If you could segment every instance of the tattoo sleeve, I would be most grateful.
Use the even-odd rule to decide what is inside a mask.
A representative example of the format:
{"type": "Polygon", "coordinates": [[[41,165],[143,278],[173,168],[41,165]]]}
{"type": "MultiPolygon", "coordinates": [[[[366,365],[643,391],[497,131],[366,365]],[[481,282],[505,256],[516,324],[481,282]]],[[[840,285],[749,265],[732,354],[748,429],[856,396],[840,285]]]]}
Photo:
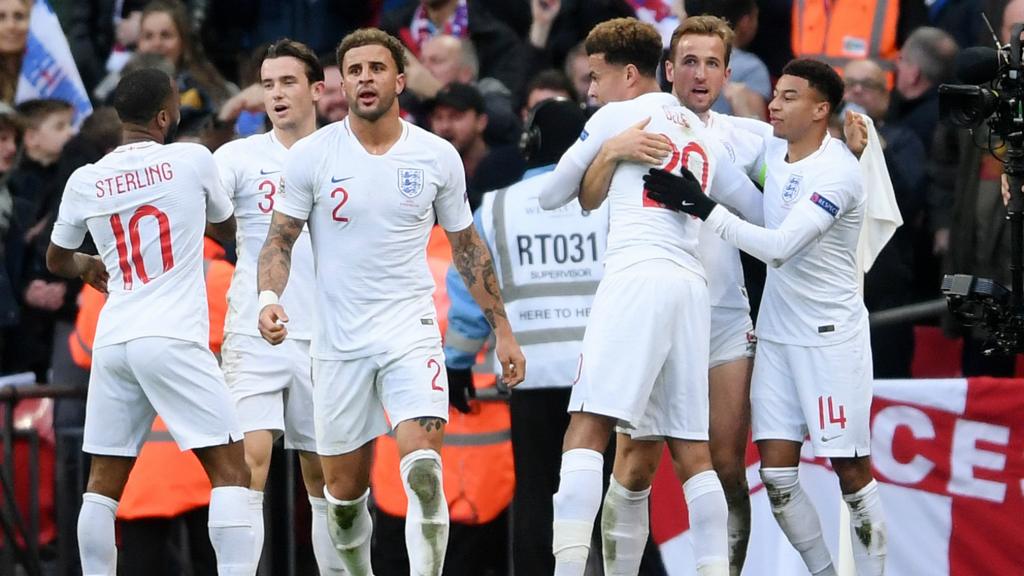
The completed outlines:
{"type": "Polygon", "coordinates": [[[267,237],[258,259],[258,291],[271,290],[281,296],[287,283],[290,272],[292,247],[302,230],[305,221],[285,215],[279,212],[274,212],[267,237]]]}
{"type": "Polygon", "coordinates": [[[479,306],[492,329],[496,329],[501,324],[507,324],[508,319],[504,307],[490,252],[477,233],[475,227],[471,225],[464,230],[448,233],[448,238],[451,245],[454,263],[468,289],[479,306]]]}

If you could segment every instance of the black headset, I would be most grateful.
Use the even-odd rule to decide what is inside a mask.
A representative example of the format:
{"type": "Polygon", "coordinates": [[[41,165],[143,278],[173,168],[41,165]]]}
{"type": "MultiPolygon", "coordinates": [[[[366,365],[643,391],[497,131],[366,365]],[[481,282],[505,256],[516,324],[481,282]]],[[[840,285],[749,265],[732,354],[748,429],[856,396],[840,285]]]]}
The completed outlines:
{"type": "Polygon", "coordinates": [[[540,152],[542,145],[542,132],[539,126],[536,125],[536,121],[539,111],[549,104],[560,102],[573,102],[573,100],[561,96],[543,100],[535,105],[528,113],[523,132],[520,137],[519,146],[519,150],[522,156],[528,161],[535,155],[540,152]]]}

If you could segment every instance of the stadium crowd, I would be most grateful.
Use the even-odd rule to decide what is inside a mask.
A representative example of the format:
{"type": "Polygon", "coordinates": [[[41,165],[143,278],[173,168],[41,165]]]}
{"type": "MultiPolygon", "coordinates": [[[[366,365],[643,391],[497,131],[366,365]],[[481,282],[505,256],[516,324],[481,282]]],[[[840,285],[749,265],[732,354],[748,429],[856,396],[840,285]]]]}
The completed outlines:
{"type": "MultiPolygon", "coordinates": [[[[314,107],[318,127],[343,120],[349,112],[334,51],[341,38],[360,28],[377,27],[400,39],[406,49],[405,88],[399,99],[402,118],[451,143],[461,159],[470,207],[490,209],[484,193],[517,184],[540,164],[524,156],[538,103],[557,97],[569,99],[588,115],[597,109],[584,39],[595,26],[612,18],[634,17],[655,26],[667,51],[674,30],[690,15],[711,14],[732,24],[730,75],[712,111],[766,121],[775,83],[792,58],[814,58],[834,65],[844,82],[843,107],[834,112],[835,137],[842,137],[842,116],[848,109],[868,115],[877,127],[903,223],[864,280],[864,303],[871,312],[937,299],[942,273],[969,273],[1009,282],[1009,231],[999,193],[1000,162],[973,144],[988,140],[983,129],[973,135],[939,123],[938,85],[953,81],[955,55],[966,47],[994,44],[981,13],[985,13],[1002,42],[1008,41],[1009,25],[1024,20],[1024,0],[360,0],[329,2],[254,0],[52,0],[94,112],[79,119],[72,104],[58,99],[15,100],[33,0],[0,0],[0,368],[0,375],[32,372],[36,382],[87,388],[92,338],[102,297],[81,281],[49,272],[46,257],[65,186],[75,169],[98,160],[121,144],[121,123],[112,106],[119,80],[135,70],[158,68],[175,80],[181,101],[176,141],[200,143],[213,152],[232,141],[271,130],[260,72],[268,46],[284,37],[300,41],[318,55],[325,85],[314,107]]],[[[508,575],[510,549],[527,557],[551,555],[551,509],[541,514],[540,549],[516,540],[533,512],[530,506],[556,492],[558,470],[537,470],[511,456],[535,439],[517,430],[516,393],[512,393],[512,435],[493,445],[475,446],[473,438],[510,429],[502,390],[488,396],[496,370],[471,372],[469,363],[448,366],[452,405],[447,434],[469,439],[465,445],[446,445],[442,457],[452,525],[445,574],[508,575]],[[549,483],[529,493],[511,479],[517,474],[549,474],[549,483]]],[[[383,437],[374,449],[374,566],[378,575],[409,573],[402,543],[406,505],[394,439],[383,437]]],[[[167,538],[166,518],[178,518],[201,536],[192,539],[190,569],[197,575],[214,570],[203,514],[197,524],[189,515],[209,502],[205,500],[150,514],[139,503],[118,513],[124,527],[121,563],[127,574],[157,571],[145,556],[146,547],[167,538]]],[[[240,246],[207,238],[206,253],[211,349],[220,354],[230,280],[240,246]]],[[[874,378],[910,378],[916,353],[914,322],[872,329],[874,378]]],[[[1013,376],[1017,358],[983,355],[983,336],[953,325],[946,317],[917,321],[942,327],[949,338],[963,338],[962,375],[1013,376]]],[[[449,291],[458,306],[445,240],[432,237],[427,257],[439,289],[435,295],[440,323],[446,324],[449,291]]],[[[54,427],[81,428],[85,417],[85,401],[58,400],[54,427]]],[[[755,324],[765,266],[744,255],[744,268],[755,324]]],[[[647,546],[641,574],[664,574],[654,546],[647,546]]],[[[582,128],[563,118],[551,122],[556,131],[582,128]]],[[[516,574],[552,573],[549,561],[516,574]]],[[[564,422],[547,444],[560,451],[564,422]]],[[[533,418],[566,419],[564,407],[533,418]]],[[[662,67],[658,78],[666,92],[671,87],[662,67]]],[[[184,573],[185,568],[169,567],[165,573],[184,573]]]]}

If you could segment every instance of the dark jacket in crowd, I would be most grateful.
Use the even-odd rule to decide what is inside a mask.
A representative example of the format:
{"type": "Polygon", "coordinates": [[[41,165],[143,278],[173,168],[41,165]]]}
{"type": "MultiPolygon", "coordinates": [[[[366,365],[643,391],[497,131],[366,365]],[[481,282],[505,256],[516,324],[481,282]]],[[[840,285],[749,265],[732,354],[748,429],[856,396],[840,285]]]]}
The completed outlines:
{"type": "MultiPolygon", "coordinates": [[[[525,85],[528,74],[524,43],[518,35],[507,25],[493,16],[480,0],[468,0],[468,15],[469,37],[476,49],[480,65],[479,78],[491,77],[500,81],[515,94],[519,94],[525,85]]],[[[415,55],[418,50],[410,35],[410,25],[419,3],[414,2],[404,7],[382,15],[381,28],[402,40],[415,55]]]]}

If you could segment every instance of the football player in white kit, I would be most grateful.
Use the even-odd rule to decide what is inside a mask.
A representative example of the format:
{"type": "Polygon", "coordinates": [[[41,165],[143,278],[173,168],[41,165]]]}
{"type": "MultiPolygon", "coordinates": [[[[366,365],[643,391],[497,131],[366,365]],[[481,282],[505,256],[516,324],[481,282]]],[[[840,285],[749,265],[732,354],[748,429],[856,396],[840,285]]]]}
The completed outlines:
{"type": "Polygon", "coordinates": [[[327,531],[327,503],[323,496],[323,474],[316,452],[309,348],[313,330],[314,280],[313,256],[308,231],[302,231],[293,249],[290,282],[280,301],[289,313],[289,339],[275,347],[263,340],[259,332],[256,282],[257,257],[268,232],[289,147],[316,130],[315,105],[324,87],[324,72],[316,55],[304,44],[285,38],[271,45],[264,54],[260,74],[266,112],[273,127],[272,131],[227,143],[215,152],[222,185],[234,203],[237,226],[237,264],[228,295],[229,305],[222,356],[225,379],[235,401],[240,424],[245,435],[246,458],[252,471],[251,488],[255,495],[252,503],[258,555],[263,549],[263,496],[274,439],[283,434],[285,448],[298,451],[302,474],[312,510],[312,545],[321,575],[344,573],[327,531]]]}
{"type": "Polygon", "coordinates": [[[759,218],[761,195],[746,176],[726,160],[724,147],[708,136],[699,119],[670,94],[660,93],[655,74],[661,55],[661,39],[653,27],[633,19],[615,19],[597,25],[584,42],[591,66],[591,95],[605,104],[590,120],[579,140],[562,158],[541,198],[542,207],[555,208],[574,196],[587,172],[579,198],[585,210],[602,204],[605,191],[610,203],[610,226],[604,277],[596,294],[570,402],[571,421],[565,436],[559,491],[554,498],[554,548],[557,576],[583,575],[593,522],[601,501],[602,452],[617,421],[622,431],[602,522],[603,539],[616,545],[606,547],[605,571],[611,574],[636,574],[648,530],[647,501],[651,482],[666,439],[683,483],[690,514],[698,573],[728,575],[726,504],[721,485],[712,467],[708,443],[708,379],[709,305],[704,272],[697,251],[698,221],[669,211],[648,198],[641,179],[647,167],[639,162],[595,162],[603,143],[630,125],[660,135],[649,144],[666,146],[671,153],[662,166],[676,173],[685,165],[702,176],[696,187],[726,200],[746,200],[735,207],[752,218],[759,218]],[[592,162],[606,169],[587,171],[592,162]],[[622,457],[637,465],[621,467],[622,457]]]}
{"type": "Polygon", "coordinates": [[[425,256],[426,241],[436,219],[448,233],[455,265],[495,331],[504,382],[513,387],[525,377],[525,361],[509,327],[488,250],[475,231],[465,191],[464,170],[457,152],[449,143],[400,119],[397,97],[404,87],[404,49],[400,41],[377,29],[361,29],[343,38],[337,50],[350,115],[298,142],[290,152],[269,233],[259,258],[260,328],[265,339],[277,345],[287,336],[287,312],[278,300],[288,282],[292,247],[308,220],[316,269],[317,314],[312,345],[316,440],[325,475],[330,537],[352,576],[369,576],[371,521],[367,505],[373,439],[393,428],[401,457],[401,474],[409,503],[406,519],[406,540],[412,573],[436,576],[442,571],[447,541],[448,513],[442,484],[440,450],[449,407],[441,341],[431,294],[434,287],[425,256]]]}
{"type": "Polygon", "coordinates": [[[761,473],[778,523],[814,575],[832,575],[836,573],[821,534],[820,520],[797,481],[802,439],[809,434],[815,456],[830,458],[851,513],[855,561],[859,575],[884,574],[886,539],[884,516],[870,465],[870,417],[872,370],[868,318],[859,288],[860,273],[855,253],[867,203],[858,161],[847,146],[827,133],[828,119],[843,96],[843,81],[829,65],[813,60],[793,60],[784,69],[769,107],[772,134],[766,131],[765,228],[743,221],[682,183],[694,175],[675,176],[655,169],[645,179],[652,196],[675,208],[705,220],[705,225],[735,246],[770,264],[757,327],[759,340],[751,391],[753,437],[761,454],[761,473]]]}
{"type": "Polygon", "coordinates": [[[249,472],[232,401],[209,345],[209,321],[203,270],[203,236],[209,220],[211,233],[223,242],[234,235],[231,201],[221,189],[213,156],[203,145],[171,142],[179,118],[178,93],[170,77],[159,70],[143,69],[123,76],[115,91],[114,106],[123,123],[123,144],[97,162],[76,169],[66,185],[47,256],[48,269],[63,277],[78,277],[110,295],[99,316],[88,396],[83,451],[93,455],[89,480],[77,523],[83,573],[90,576],[114,576],[116,568],[115,512],[128,476],[156,414],[160,414],[181,450],[193,449],[213,486],[209,509],[209,529],[220,575],[254,575],[255,539],[249,508],[249,472]],[[88,232],[94,240],[101,257],[74,252],[88,232]]]}
{"type": "MultiPolygon", "coordinates": [[[[746,475],[745,457],[750,426],[749,384],[755,340],[739,252],[706,227],[701,227],[698,248],[707,278],[711,306],[709,376],[710,422],[709,439],[712,462],[724,489],[729,510],[728,524],[730,573],[736,576],[742,571],[750,532],[750,501],[746,475]]],[[[697,114],[710,133],[720,140],[728,153],[728,159],[754,181],[759,183],[763,175],[764,141],[759,135],[735,126],[730,117],[711,111],[729,76],[728,66],[733,34],[726,21],[712,16],[690,16],[672,34],[665,76],[672,83],[673,92],[683,105],[697,114]]],[[[590,170],[608,170],[601,164],[627,161],[663,164],[670,151],[659,144],[650,132],[632,127],[605,142],[590,170]]],[[[634,462],[637,452],[619,452],[620,467],[649,466],[654,464],[634,462]]],[[[624,451],[631,445],[619,438],[624,451]]]]}

